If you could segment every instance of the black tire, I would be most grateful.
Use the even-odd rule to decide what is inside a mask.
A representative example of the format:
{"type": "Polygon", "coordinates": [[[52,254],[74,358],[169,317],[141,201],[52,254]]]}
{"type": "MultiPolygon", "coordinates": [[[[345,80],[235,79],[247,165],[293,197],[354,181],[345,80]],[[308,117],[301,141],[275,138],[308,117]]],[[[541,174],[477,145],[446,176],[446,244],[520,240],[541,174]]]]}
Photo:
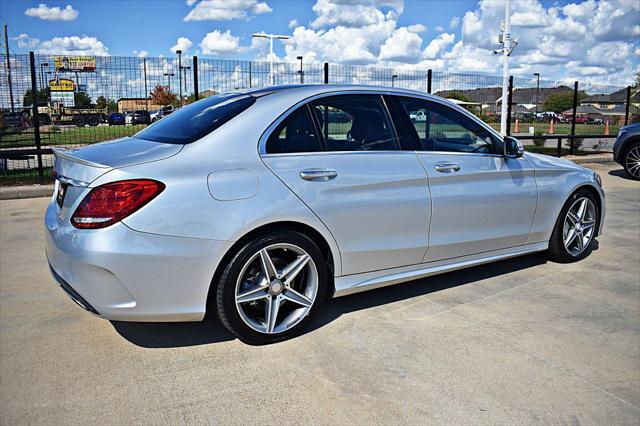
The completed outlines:
{"type": "Polygon", "coordinates": [[[578,261],[583,259],[591,253],[593,249],[595,239],[595,234],[588,245],[580,254],[573,256],[565,247],[563,239],[563,232],[564,222],[568,211],[575,201],[583,197],[589,198],[594,204],[596,212],[596,227],[593,234],[597,233],[600,217],[600,212],[598,208],[598,204],[592,192],[585,189],[581,189],[573,193],[566,202],[561,210],[554,227],[549,243],[548,255],[551,260],[561,263],[569,263],[578,261]]]}
{"type": "Polygon", "coordinates": [[[81,115],[76,115],[73,121],[75,125],[79,127],[83,127],[86,123],[86,119],[85,116],[81,115]]]}
{"type": "Polygon", "coordinates": [[[288,339],[300,334],[311,320],[316,316],[326,298],[328,278],[328,270],[326,261],[321,251],[312,239],[301,233],[294,231],[286,231],[282,230],[271,234],[259,236],[239,248],[224,267],[216,292],[216,306],[218,315],[222,324],[232,333],[245,343],[255,345],[270,344],[288,339]],[[306,316],[299,323],[287,330],[276,334],[267,334],[256,331],[247,325],[240,316],[235,304],[236,281],[245,263],[256,253],[263,248],[278,243],[286,243],[295,245],[308,253],[317,269],[318,277],[318,288],[314,302],[306,316]]]}
{"type": "Polygon", "coordinates": [[[90,116],[89,116],[87,121],[90,126],[98,126],[99,122],[100,121],[98,116],[96,115],[92,115],[90,116]]]}
{"type": "Polygon", "coordinates": [[[630,165],[627,161],[632,152],[636,153],[640,152],[640,141],[634,141],[629,144],[625,151],[622,161],[624,169],[628,177],[635,180],[640,180],[640,175],[637,170],[635,175],[631,172],[629,167],[630,165]]]}

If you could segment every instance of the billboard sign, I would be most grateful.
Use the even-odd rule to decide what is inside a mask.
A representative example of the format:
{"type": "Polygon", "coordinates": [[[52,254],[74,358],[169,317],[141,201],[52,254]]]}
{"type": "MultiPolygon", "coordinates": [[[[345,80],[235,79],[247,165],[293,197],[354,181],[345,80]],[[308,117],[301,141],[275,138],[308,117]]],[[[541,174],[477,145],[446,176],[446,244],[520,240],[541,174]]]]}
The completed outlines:
{"type": "Polygon", "coordinates": [[[51,100],[52,104],[61,104],[67,107],[74,107],[75,105],[74,96],[74,92],[70,92],[68,91],[64,92],[58,91],[51,91],[51,100]]]}
{"type": "Polygon", "coordinates": [[[55,71],[87,72],[95,72],[96,68],[96,58],[89,56],[55,56],[54,61],[55,71]]]}
{"type": "Polygon", "coordinates": [[[73,92],[75,88],[75,85],[72,79],[65,79],[59,78],[61,79],[54,79],[49,81],[49,87],[51,92],[73,92]]]}

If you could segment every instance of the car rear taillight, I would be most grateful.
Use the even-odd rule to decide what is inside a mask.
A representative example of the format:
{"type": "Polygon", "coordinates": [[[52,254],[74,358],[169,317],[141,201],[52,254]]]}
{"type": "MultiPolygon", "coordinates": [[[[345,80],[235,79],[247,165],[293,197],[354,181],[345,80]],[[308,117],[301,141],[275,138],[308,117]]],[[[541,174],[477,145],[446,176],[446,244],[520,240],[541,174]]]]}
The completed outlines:
{"type": "Polygon", "coordinates": [[[90,192],[82,201],[71,218],[72,225],[81,229],[90,229],[103,228],[121,220],[138,210],[153,199],[165,189],[165,185],[158,181],[146,179],[138,179],[113,182],[93,188],[90,192]]]}

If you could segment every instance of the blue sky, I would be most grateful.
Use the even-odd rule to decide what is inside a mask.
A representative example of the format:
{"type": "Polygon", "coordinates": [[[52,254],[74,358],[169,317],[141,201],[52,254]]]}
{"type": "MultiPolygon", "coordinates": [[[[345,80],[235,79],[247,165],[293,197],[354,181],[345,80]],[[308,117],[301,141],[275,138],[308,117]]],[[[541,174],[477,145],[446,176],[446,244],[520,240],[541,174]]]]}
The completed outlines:
{"type": "MultiPolygon", "coordinates": [[[[275,54],[279,60],[294,61],[297,54],[312,62],[339,62],[351,64],[498,74],[502,68],[499,58],[490,53],[497,46],[497,32],[504,8],[501,0],[466,1],[392,0],[319,0],[99,1],[25,1],[3,0],[0,6],[0,19],[8,23],[12,52],[36,51],[46,53],[172,56],[172,48],[179,46],[192,56],[242,59],[268,59],[268,49],[264,43],[252,42],[250,33],[262,31],[293,35],[286,44],[275,42],[275,54]]],[[[517,76],[540,72],[549,79],[564,80],[580,79],[600,83],[625,84],[632,81],[640,59],[640,0],[566,1],[513,0],[514,35],[521,40],[513,55],[513,71],[517,76]]]]}

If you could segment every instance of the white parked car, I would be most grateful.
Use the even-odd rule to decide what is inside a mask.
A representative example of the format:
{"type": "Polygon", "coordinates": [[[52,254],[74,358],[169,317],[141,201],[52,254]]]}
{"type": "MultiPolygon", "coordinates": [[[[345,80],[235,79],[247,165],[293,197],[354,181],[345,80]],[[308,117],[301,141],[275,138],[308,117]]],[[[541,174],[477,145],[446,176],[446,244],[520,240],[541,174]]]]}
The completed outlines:
{"type": "Polygon", "coordinates": [[[604,194],[598,174],[569,161],[525,152],[516,138],[503,138],[471,113],[442,98],[402,89],[330,85],[306,85],[269,88],[209,97],[184,107],[132,136],[69,151],[55,150],[56,189],[45,216],[46,253],[54,279],[80,306],[106,319],[132,321],[200,321],[207,311],[217,313],[223,324],[243,341],[251,343],[275,342],[301,333],[327,299],[543,250],[555,261],[572,262],[587,256],[602,227],[605,211],[604,194]],[[426,126],[413,124],[410,117],[424,110],[434,120],[426,126]]]}

